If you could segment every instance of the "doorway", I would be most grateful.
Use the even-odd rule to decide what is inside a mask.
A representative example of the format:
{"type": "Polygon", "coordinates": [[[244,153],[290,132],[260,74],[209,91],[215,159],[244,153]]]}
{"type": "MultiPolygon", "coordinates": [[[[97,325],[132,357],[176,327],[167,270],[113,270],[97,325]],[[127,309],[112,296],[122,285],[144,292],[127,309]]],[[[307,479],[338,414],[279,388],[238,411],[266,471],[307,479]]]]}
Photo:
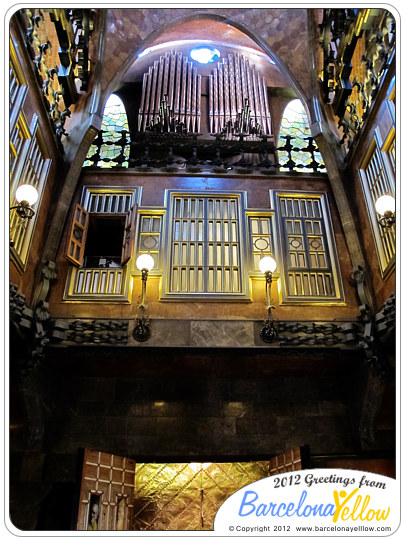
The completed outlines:
{"type": "Polygon", "coordinates": [[[78,530],[192,531],[213,530],[215,516],[222,503],[234,493],[248,484],[275,474],[308,468],[309,450],[307,446],[302,446],[263,461],[227,462],[138,463],[131,459],[86,449],[84,455],[77,527],[78,530]]]}

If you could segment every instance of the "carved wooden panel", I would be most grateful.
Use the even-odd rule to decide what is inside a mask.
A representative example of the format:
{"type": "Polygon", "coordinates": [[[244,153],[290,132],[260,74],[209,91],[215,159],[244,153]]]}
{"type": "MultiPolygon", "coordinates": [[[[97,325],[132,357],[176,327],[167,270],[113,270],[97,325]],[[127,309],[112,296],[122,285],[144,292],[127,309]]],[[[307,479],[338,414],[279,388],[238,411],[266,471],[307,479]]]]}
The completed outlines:
{"type": "Polygon", "coordinates": [[[136,221],[137,211],[137,205],[133,205],[127,214],[125,223],[124,232],[123,244],[122,248],[121,265],[123,266],[132,258],[135,238],[136,221]]]}
{"type": "Polygon", "coordinates": [[[88,230],[89,216],[88,212],[78,204],[76,204],[72,220],[70,233],[67,248],[66,257],[77,266],[81,266],[84,256],[85,244],[88,230]]]}
{"type": "Polygon", "coordinates": [[[301,448],[299,447],[288,451],[271,459],[269,463],[269,476],[297,470],[302,470],[303,466],[302,459],[301,448]]]}
{"type": "Polygon", "coordinates": [[[135,460],[86,449],[84,457],[77,526],[77,530],[128,530],[132,516],[135,469],[135,460]]]}

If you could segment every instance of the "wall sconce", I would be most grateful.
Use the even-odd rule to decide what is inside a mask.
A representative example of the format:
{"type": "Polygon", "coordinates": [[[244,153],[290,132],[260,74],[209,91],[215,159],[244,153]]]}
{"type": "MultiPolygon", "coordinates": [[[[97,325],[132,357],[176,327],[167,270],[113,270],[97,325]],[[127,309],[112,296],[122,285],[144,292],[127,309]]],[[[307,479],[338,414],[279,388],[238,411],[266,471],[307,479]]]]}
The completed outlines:
{"type": "Polygon", "coordinates": [[[382,216],[379,220],[380,225],[386,229],[390,229],[395,223],[395,199],[390,195],[383,195],[376,200],[375,205],[376,210],[378,214],[382,216]]]}
{"type": "Polygon", "coordinates": [[[147,341],[151,335],[151,331],[149,325],[149,318],[147,315],[146,290],[146,284],[149,271],[154,267],[154,260],[152,256],[148,254],[141,254],[136,261],[137,268],[141,271],[142,287],[142,291],[138,308],[139,315],[136,322],[133,332],[134,339],[140,342],[147,341]]]}
{"type": "Polygon", "coordinates": [[[31,219],[35,213],[32,207],[37,201],[39,196],[37,189],[33,186],[29,184],[21,184],[17,189],[15,193],[15,198],[18,203],[18,205],[11,207],[10,210],[15,209],[17,213],[21,219],[31,219]]]}
{"type": "Polygon", "coordinates": [[[259,260],[259,270],[265,275],[266,281],[266,308],[268,313],[268,317],[263,328],[260,332],[260,336],[263,341],[267,343],[272,343],[278,340],[278,334],[274,324],[274,322],[271,311],[274,307],[271,303],[271,293],[272,275],[276,268],[277,264],[274,258],[269,256],[266,256],[259,260]]]}
{"type": "Polygon", "coordinates": [[[14,196],[18,204],[9,208],[11,210],[15,210],[20,219],[16,219],[9,232],[10,236],[10,247],[14,247],[14,238],[13,240],[14,231],[21,225],[24,220],[29,220],[34,216],[35,212],[32,206],[37,202],[39,195],[37,189],[33,186],[29,184],[21,184],[17,189],[14,196]]]}

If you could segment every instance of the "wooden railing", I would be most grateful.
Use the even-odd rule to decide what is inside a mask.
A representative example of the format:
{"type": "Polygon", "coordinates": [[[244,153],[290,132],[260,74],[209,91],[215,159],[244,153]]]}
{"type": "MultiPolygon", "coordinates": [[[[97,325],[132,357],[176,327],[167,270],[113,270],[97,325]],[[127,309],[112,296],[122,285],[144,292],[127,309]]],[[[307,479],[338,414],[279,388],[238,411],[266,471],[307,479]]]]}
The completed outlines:
{"type": "Polygon", "coordinates": [[[104,300],[108,297],[108,299],[124,299],[126,295],[127,284],[125,268],[81,268],[71,267],[70,273],[68,277],[65,295],[65,299],[83,299],[86,297],[93,300],[98,298],[104,300]]]}
{"type": "Polygon", "coordinates": [[[289,135],[280,137],[279,146],[275,147],[272,136],[263,135],[257,140],[253,141],[242,135],[236,140],[229,140],[219,135],[210,139],[200,140],[197,135],[180,135],[173,133],[136,133],[132,135],[123,130],[121,140],[112,142],[102,136],[110,137],[108,132],[100,131],[93,143],[94,152],[86,158],[87,166],[100,167],[107,163],[112,167],[150,168],[165,169],[175,167],[194,172],[205,170],[216,172],[240,171],[246,174],[259,171],[270,173],[286,172],[321,173],[326,171],[313,137],[306,137],[307,146],[303,147],[297,146],[294,137],[289,135]],[[104,157],[102,153],[102,145],[113,145],[117,150],[114,158],[104,157]],[[285,156],[281,164],[277,152],[282,152],[285,156]]]}

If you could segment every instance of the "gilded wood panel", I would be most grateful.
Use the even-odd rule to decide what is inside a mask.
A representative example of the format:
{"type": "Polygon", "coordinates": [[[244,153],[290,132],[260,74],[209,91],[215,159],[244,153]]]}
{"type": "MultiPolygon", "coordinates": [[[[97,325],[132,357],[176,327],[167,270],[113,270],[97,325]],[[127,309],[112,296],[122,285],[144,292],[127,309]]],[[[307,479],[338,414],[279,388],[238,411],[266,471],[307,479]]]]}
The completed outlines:
{"type": "Polygon", "coordinates": [[[138,530],[212,530],[215,516],[220,506],[230,495],[246,485],[263,478],[269,476],[269,461],[257,461],[242,463],[177,463],[159,464],[151,463],[137,464],[135,479],[135,495],[133,521],[133,529],[138,530]]]}

